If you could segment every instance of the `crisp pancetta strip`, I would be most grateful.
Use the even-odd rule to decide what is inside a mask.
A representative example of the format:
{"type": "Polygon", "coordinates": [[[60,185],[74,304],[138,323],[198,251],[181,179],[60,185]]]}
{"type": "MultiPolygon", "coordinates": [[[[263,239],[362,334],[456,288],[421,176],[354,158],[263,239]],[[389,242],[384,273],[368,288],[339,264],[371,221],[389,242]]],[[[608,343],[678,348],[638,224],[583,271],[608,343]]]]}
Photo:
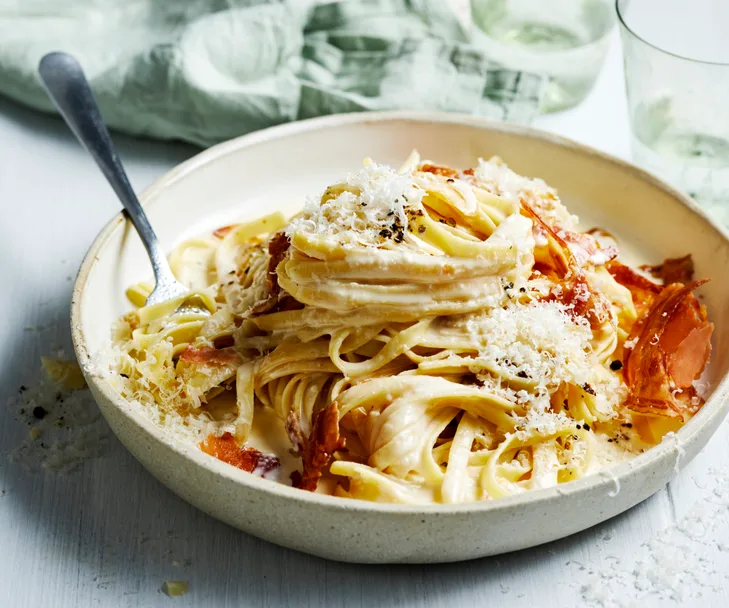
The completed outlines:
{"type": "Polygon", "coordinates": [[[694,270],[693,257],[689,254],[679,258],[667,258],[662,264],[654,266],[647,265],[640,268],[649,272],[655,277],[661,279],[664,285],[668,285],[674,283],[680,283],[687,284],[693,280],[694,270]]]}
{"type": "Polygon", "coordinates": [[[292,473],[292,481],[295,487],[311,491],[315,491],[323,470],[328,466],[335,451],[344,448],[344,441],[339,434],[339,413],[337,403],[333,401],[329,406],[317,412],[314,416],[312,431],[308,439],[304,442],[302,457],[303,469],[301,473],[296,472],[292,473]]]}
{"type": "Polygon", "coordinates": [[[693,381],[699,378],[708,360],[711,348],[710,343],[713,326],[707,319],[705,307],[698,302],[691,292],[703,283],[699,282],[686,286],[678,283],[667,286],[656,295],[649,311],[637,321],[631,334],[631,341],[635,341],[635,347],[626,350],[624,365],[624,376],[631,393],[625,407],[638,413],[687,419],[692,410],[692,398],[696,396],[693,381]]]}
{"type": "Polygon", "coordinates": [[[200,445],[200,450],[220,460],[247,472],[255,472],[262,476],[274,470],[280,466],[280,461],[275,455],[264,454],[258,450],[250,447],[240,447],[234,436],[230,433],[225,433],[221,436],[209,435],[200,445]]]}
{"type": "Polygon", "coordinates": [[[222,348],[220,349],[208,346],[197,346],[189,345],[180,355],[180,361],[189,363],[202,364],[213,366],[240,362],[240,358],[236,351],[232,348],[222,348]]]}

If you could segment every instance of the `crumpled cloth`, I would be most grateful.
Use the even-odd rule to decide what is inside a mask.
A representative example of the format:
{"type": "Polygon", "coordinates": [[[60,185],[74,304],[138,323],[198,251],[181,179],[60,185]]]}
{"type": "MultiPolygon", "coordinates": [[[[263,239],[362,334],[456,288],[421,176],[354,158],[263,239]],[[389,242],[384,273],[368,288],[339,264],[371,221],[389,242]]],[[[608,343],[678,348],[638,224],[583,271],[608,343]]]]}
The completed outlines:
{"type": "Polygon", "coordinates": [[[539,75],[504,69],[467,42],[467,35],[446,0],[351,0],[323,3],[312,0],[13,0],[0,7],[0,93],[40,110],[54,111],[37,76],[38,60],[49,51],[66,51],[77,57],[83,66],[107,122],[113,129],[136,135],[187,141],[204,146],[277,124],[328,114],[360,111],[405,109],[461,112],[500,120],[527,123],[537,114],[544,81],[539,75]]]}

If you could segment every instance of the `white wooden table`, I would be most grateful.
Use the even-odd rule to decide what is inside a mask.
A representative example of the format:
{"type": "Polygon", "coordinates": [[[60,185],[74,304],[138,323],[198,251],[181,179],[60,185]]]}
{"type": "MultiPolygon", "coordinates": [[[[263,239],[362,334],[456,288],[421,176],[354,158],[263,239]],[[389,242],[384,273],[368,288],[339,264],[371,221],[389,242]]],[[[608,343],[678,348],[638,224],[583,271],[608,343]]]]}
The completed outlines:
{"type": "MultiPolygon", "coordinates": [[[[583,533],[552,544],[504,556],[441,566],[362,566],[332,563],[274,546],[230,528],[190,507],[154,479],[111,437],[105,453],[68,474],[28,472],[4,456],[27,437],[28,430],[7,407],[0,416],[0,607],[284,606],[315,605],[380,606],[498,606],[540,608],[572,606],[729,606],[729,424],[725,423],[703,452],[665,489],[627,513],[583,533]],[[158,590],[165,579],[183,579],[189,582],[189,594],[170,600],[158,590]]],[[[61,346],[71,353],[67,318],[73,276],[91,239],[119,207],[106,183],[59,119],[43,116],[0,98],[0,353],[0,405],[22,384],[35,384],[39,374],[38,356],[61,346]]],[[[536,125],[620,156],[628,157],[628,130],[620,54],[616,38],[596,89],[578,109],[541,118],[536,125]]],[[[197,152],[191,147],[115,137],[135,186],[140,190],[172,166],[197,152]]]]}

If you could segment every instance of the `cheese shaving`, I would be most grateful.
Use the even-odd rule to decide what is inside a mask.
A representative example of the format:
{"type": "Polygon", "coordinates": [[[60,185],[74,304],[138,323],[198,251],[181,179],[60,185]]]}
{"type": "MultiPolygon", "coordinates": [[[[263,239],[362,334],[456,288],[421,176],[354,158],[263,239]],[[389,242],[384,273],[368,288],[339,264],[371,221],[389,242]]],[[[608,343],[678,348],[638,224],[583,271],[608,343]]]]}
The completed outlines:
{"type": "Polygon", "coordinates": [[[341,244],[345,247],[369,247],[383,243],[385,231],[407,231],[409,222],[408,211],[418,209],[425,192],[415,184],[411,173],[400,174],[390,167],[371,163],[360,171],[349,175],[343,183],[345,188],[340,190],[327,189],[322,196],[307,198],[303,211],[289,223],[286,233],[290,236],[298,232],[327,239],[341,244]]]}
{"type": "Polygon", "coordinates": [[[584,384],[590,376],[591,364],[589,358],[590,341],[592,337],[589,325],[583,318],[577,321],[569,316],[564,305],[554,302],[514,305],[504,308],[494,308],[483,315],[475,316],[466,323],[472,338],[479,351],[478,359],[496,367],[502,373],[524,376],[535,381],[539,392],[547,392],[556,388],[563,382],[567,383],[584,384]]]}

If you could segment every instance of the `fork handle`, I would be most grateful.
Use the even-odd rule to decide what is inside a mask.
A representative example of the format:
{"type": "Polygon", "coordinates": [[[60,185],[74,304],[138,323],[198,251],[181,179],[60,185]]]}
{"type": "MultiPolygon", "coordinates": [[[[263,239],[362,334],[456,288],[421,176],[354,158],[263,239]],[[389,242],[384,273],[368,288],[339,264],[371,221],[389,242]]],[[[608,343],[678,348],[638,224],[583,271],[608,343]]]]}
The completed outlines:
{"type": "Polygon", "coordinates": [[[91,155],[122,203],[127,214],[137,231],[150,258],[157,281],[174,278],[158,239],[151,226],[146,215],[131,186],[108,131],[90,86],[78,61],[68,53],[54,52],[44,56],[39,65],[39,72],[45,88],[51,99],[70,129],[82,145],[91,155]]]}

